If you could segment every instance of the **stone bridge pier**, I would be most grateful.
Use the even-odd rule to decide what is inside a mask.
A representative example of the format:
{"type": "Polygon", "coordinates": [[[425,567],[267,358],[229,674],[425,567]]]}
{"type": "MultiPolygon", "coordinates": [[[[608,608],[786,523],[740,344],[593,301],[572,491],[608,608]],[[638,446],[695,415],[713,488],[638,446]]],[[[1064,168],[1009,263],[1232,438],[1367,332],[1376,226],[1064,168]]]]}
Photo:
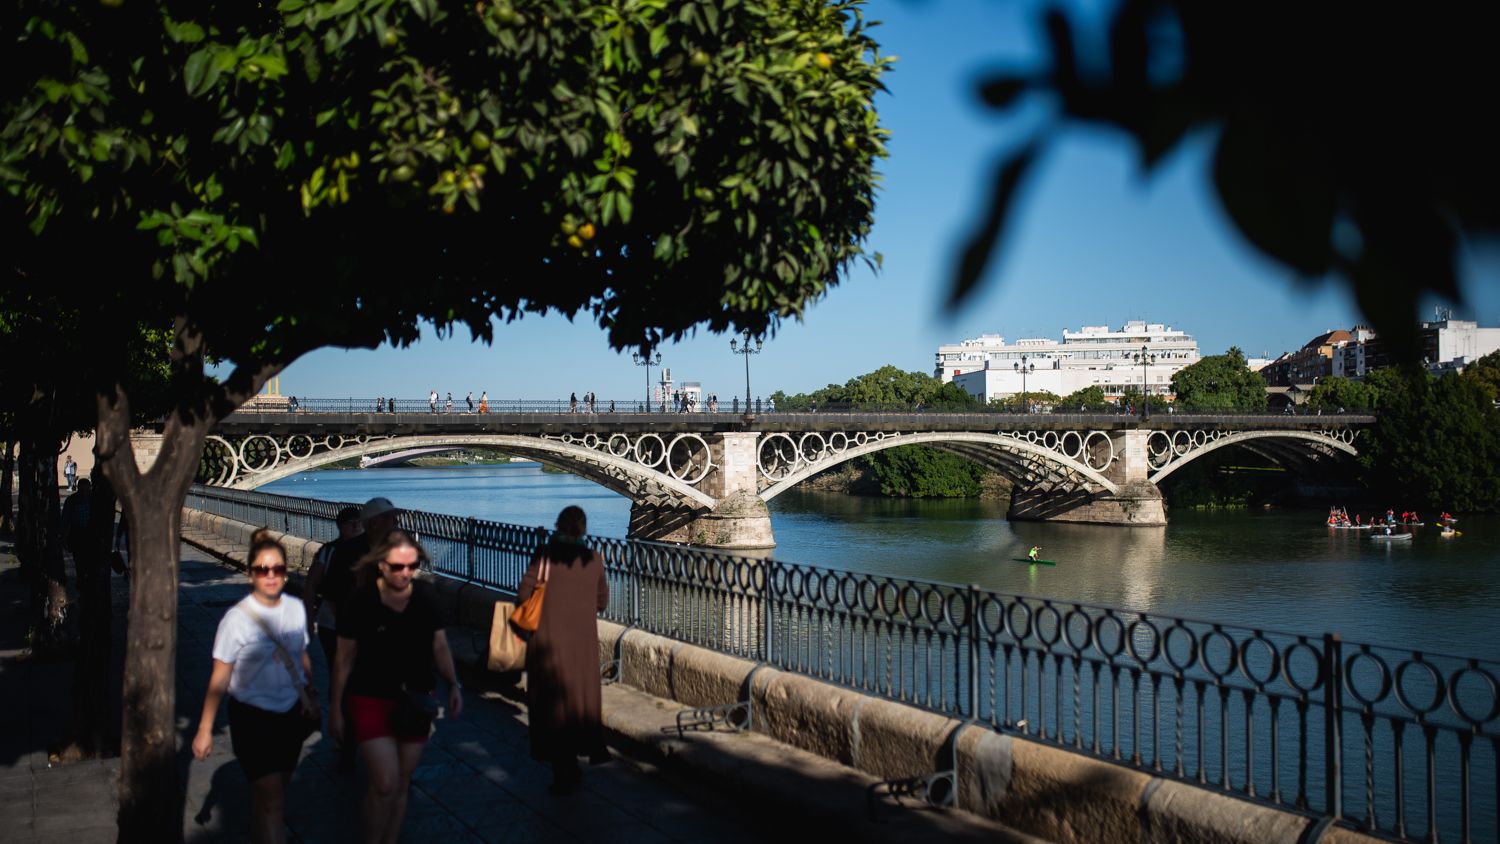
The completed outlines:
{"type": "Polygon", "coordinates": [[[678,542],[717,548],[749,551],[769,549],[775,545],[768,507],[758,493],[758,434],[754,432],[722,432],[707,439],[713,468],[698,485],[699,489],[714,498],[717,503],[712,509],[694,508],[671,496],[650,494],[635,498],[632,504],[629,531],[630,538],[678,542]]]}
{"type": "MultiPolygon", "coordinates": [[[[1162,526],[1167,524],[1166,508],[1159,487],[1150,480],[1151,465],[1149,446],[1153,431],[1144,429],[1126,429],[1110,432],[1107,443],[1114,459],[1098,459],[1099,463],[1108,465],[1103,471],[1104,477],[1116,485],[1117,490],[1097,489],[1090,485],[1056,484],[1044,479],[1033,482],[1018,481],[1014,484],[1008,518],[1012,520],[1050,521],[1131,526],[1162,526]]],[[[1105,449],[1101,440],[1095,447],[1098,452],[1105,449]]]]}

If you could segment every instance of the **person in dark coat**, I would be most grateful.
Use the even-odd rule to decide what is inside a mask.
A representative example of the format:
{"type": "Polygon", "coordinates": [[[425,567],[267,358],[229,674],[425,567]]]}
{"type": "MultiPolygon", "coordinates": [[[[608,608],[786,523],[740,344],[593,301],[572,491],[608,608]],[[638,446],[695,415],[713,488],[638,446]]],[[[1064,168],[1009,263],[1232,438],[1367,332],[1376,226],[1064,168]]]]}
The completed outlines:
{"type": "Polygon", "coordinates": [[[531,749],[532,757],[553,765],[553,791],[570,792],[580,782],[578,756],[588,756],[591,765],[609,761],[602,734],[600,665],[596,617],[608,604],[608,588],[602,559],[583,545],[587,517],[581,507],[569,506],[560,513],[552,541],[540,548],[528,566],[518,590],[518,602],[524,602],[542,581],[546,584],[539,626],[529,641],[526,660],[531,749]]]}

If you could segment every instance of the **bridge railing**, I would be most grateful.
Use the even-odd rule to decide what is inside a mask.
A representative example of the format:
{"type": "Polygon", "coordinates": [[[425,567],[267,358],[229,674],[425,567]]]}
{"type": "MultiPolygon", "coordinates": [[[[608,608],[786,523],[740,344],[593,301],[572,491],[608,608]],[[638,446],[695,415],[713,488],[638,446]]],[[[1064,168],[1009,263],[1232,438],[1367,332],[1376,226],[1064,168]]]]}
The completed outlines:
{"type": "MultiPolygon", "coordinates": [[[[1392,837],[1416,840],[1496,840],[1500,824],[1500,663],[1341,640],[1337,635],[1283,632],[916,579],[858,573],[734,556],[672,544],[589,537],[604,561],[612,595],[605,616],[618,622],[1143,770],[1392,837]]],[[[547,530],[409,510],[400,519],[429,548],[435,572],[512,593],[536,548],[550,536],[547,530]]],[[[332,537],[334,513],[344,504],[195,486],[186,505],[316,538],[332,537]]]]}
{"type": "MultiPolygon", "coordinates": [[[[763,397],[754,398],[751,409],[754,413],[968,413],[998,415],[1077,414],[1141,415],[1138,407],[1108,403],[1087,405],[1054,403],[1029,408],[1015,404],[869,402],[851,403],[821,403],[788,400],[777,404],[763,397]]],[[[454,399],[450,408],[446,396],[433,405],[426,399],[276,397],[276,402],[263,401],[245,406],[242,410],[282,413],[387,413],[466,414],[479,412],[480,400],[475,398],[472,410],[464,397],[454,399]]],[[[584,400],[491,398],[486,405],[486,413],[526,413],[543,414],[564,413],[627,414],[679,412],[682,408],[671,401],[647,403],[640,398],[595,401],[591,408],[584,400]]],[[[1344,410],[1295,407],[1272,409],[1266,406],[1198,410],[1171,405],[1151,408],[1151,415],[1214,416],[1237,415],[1279,416],[1339,415],[1344,410]]],[[[743,397],[721,398],[716,405],[718,413],[743,413],[743,397]]],[[[707,400],[700,400],[692,406],[693,412],[711,412],[707,400]]]]}

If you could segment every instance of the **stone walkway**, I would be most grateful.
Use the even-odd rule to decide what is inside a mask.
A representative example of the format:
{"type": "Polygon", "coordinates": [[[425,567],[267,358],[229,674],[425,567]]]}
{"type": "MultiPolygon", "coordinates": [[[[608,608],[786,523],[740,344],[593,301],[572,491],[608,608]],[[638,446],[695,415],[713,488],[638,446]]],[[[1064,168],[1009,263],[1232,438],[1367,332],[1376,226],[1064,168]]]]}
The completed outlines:
{"type": "MultiPolygon", "coordinates": [[[[565,841],[758,841],[766,821],[729,800],[622,759],[586,771],[583,789],[562,798],[549,794],[550,770],[527,757],[524,714],[492,693],[470,693],[462,719],[441,722],[415,776],[403,840],[458,842],[565,841]]],[[[117,759],[50,766],[46,745],[62,732],[68,712],[71,664],[23,659],[27,595],[12,555],[0,554],[0,718],[6,726],[0,733],[0,838],[11,844],[54,842],[77,844],[115,841],[117,759]]],[[[180,602],[178,700],[182,769],[186,774],[185,838],[189,841],[246,841],[249,810],[248,786],[231,754],[223,709],[213,755],[203,762],[191,762],[189,747],[210,669],[212,637],[225,608],[247,592],[245,578],[184,545],[180,602]]],[[[362,774],[338,774],[330,742],[314,735],[293,778],[286,811],[291,841],[333,842],[355,840],[362,774]]],[[[122,643],[126,581],[116,577],[116,644],[122,643]]],[[[319,686],[326,689],[326,671],[315,646],[319,686]]]]}

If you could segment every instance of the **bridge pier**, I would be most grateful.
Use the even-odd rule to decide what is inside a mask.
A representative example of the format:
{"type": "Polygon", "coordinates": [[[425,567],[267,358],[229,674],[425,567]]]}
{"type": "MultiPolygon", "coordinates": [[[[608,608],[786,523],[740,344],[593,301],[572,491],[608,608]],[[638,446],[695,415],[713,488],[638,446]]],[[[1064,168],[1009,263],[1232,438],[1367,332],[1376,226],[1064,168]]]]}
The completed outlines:
{"type": "Polygon", "coordinates": [[[1127,483],[1116,493],[1090,493],[1084,490],[1066,491],[1014,490],[1007,518],[1013,521],[1044,521],[1126,526],[1161,526],[1167,524],[1166,509],[1160,490],[1147,480],[1127,483]]]}
{"type": "Polygon", "coordinates": [[[757,492],[757,447],[759,435],[753,432],[724,432],[708,442],[714,467],[698,486],[718,501],[712,509],[693,509],[679,502],[648,498],[635,500],[632,505],[629,534],[631,538],[678,542],[713,548],[736,550],[765,550],[776,546],[768,508],[757,492]]]}
{"type": "Polygon", "coordinates": [[[1012,520],[1048,521],[1129,526],[1161,526],[1167,524],[1165,503],[1158,487],[1149,480],[1150,467],[1148,445],[1152,430],[1128,429],[1116,433],[1111,438],[1116,458],[1104,474],[1119,487],[1115,492],[1090,492],[1084,489],[1026,489],[1018,485],[1013,491],[1008,517],[1012,520]]]}

